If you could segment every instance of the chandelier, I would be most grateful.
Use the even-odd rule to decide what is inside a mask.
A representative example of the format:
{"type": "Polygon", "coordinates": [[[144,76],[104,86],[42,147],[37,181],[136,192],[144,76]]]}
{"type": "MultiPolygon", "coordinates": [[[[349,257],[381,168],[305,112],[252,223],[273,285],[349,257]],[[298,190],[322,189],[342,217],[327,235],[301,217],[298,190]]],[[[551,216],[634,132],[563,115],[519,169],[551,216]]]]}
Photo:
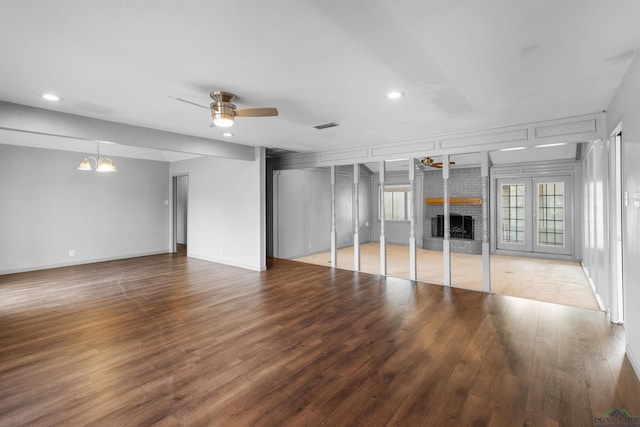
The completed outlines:
{"type": "Polygon", "coordinates": [[[87,171],[93,170],[92,163],[93,161],[96,172],[113,172],[117,171],[116,166],[110,158],[102,157],[100,155],[100,149],[99,142],[97,142],[97,154],[95,157],[91,156],[85,157],[83,161],[79,164],[78,170],[87,171]]]}

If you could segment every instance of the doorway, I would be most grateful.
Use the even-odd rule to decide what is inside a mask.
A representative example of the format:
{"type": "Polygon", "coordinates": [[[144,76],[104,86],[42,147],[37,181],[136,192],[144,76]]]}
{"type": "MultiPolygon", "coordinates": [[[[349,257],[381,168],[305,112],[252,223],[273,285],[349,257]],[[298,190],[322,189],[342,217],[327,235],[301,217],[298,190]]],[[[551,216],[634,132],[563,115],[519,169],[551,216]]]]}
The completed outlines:
{"type": "Polygon", "coordinates": [[[502,250],[543,254],[572,255],[573,240],[572,231],[572,189],[570,176],[537,176],[533,177],[505,178],[497,180],[498,201],[497,220],[497,249],[502,250]]]}
{"type": "Polygon", "coordinates": [[[624,273],[623,262],[624,258],[623,249],[622,232],[624,225],[624,220],[623,215],[626,197],[623,187],[623,144],[622,139],[621,124],[619,124],[614,134],[614,154],[615,152],[614,179],[615,231],[615,247],[612,253],[613,258],[614,278],[612,281],[613,285],[612,295],[615,302],[612,312],[612,321],[623,325],[625,316],[625,306],[624,273]]]}
{"type": "Polygon", "coordinates": [[[181,175],[172,177],[173,206],[172,243],[172,252],[184,255],[187,255],[188,221],[188,188],[189,182],[188,175],[181,175]]]}

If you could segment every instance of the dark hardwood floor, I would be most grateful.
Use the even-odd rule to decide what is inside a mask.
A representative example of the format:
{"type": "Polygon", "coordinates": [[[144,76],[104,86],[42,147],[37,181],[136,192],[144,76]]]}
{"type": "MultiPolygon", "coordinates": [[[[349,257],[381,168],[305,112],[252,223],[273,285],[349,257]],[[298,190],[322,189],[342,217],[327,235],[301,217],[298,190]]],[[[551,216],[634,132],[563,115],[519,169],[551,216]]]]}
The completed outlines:
{"type": "Polygon", "coordinates": [[[170,254],[41,271],[0,276],[0,426],[158,425],[164,426],[195,425],[306,425],[507,426],[538,425],[593,426],[593,417],[616,407],[640,415],[640,384],[624,354],[623,329],[608,322],[603,312],[394,279],[283,260],[270,260],[268,272],[258,273],[170,254]]]}

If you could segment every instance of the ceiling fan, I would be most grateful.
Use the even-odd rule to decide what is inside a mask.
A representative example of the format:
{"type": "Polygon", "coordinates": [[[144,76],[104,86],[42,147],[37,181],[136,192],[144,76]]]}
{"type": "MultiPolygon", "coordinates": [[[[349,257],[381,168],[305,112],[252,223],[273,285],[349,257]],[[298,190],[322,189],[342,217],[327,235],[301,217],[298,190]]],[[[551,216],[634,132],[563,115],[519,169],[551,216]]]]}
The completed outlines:
{"type": "MultiPolygon", "coordinates": [[[[440,162],[434,162],[434,160],[430,157],[426,157],[420,160],[420,161],[423,165],[435,168],[442,169],[444,163],[440,162]]],[[[450,161],[449,164],[451,165],[455,165],[455,161],[450,161]]]]}
{"type": "Polygon", "coordinates": [[[235,94],[223,91],[214,91],[209,94],[213,101],[209,107],[180,98],[172,97],[170,98],[204,108],[210,109],[214,125],[218,127],[229,127],[233,125],[235,117],[265,117],[278,116],[278,112],[277,108],[271,107],[267,107],[247,108],[237,109],[236,105],[231,102],[237,98],[235,94]]]}

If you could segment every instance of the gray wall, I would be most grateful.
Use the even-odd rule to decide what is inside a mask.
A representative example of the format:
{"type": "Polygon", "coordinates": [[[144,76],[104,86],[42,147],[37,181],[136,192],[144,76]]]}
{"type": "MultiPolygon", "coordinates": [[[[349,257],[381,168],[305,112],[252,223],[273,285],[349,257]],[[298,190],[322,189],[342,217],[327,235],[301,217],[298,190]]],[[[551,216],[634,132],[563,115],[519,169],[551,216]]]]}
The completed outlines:
{"type": "MultiPolygon", "coordinates": [[[[274,255],[283,258],[292,258],[330,250],[331,214],[331,184],[329,168],[315,168],[304,170],[283,170],[275,172],[273,181],[275,210],[274,217],[274,255]]],[[[336,213],[337,247],[345,247],[353,244],[353,201],[352,197],[353,181],[353,168],[349,167],[339,167],[336,173],[336,213]]],[[[359,199],[360,243],[369,242],[370,190],[370,175],[366,170],[362,170],[359,186],[359,199]]]]}
{"type": "MultiPolygon", "coordinates": [[[[451,169],[448,183],[449,197],[465,198],[468,197],[482,197],[481,172],[479,167],[472,168],[459,168],[451,169]]],[[[482,205],[473,205],[461,204],[459,205],[450,205],[450,213],[471,216],[474,220],[474,240],[482,240],[482,205]]],[[[443,179],[441,170],[429,170],[424,172],[424,198],[443,197],[443,179]]],[[[431,225],[431,218],[439,214],[443,214],[444,209],[442,205],[425,205],[424,210],[424,239],[430,239],[432,234],[431,225]]]]}
{"type": "Polygon", "coordinates": [[[170,237],[167,226],[170,208],[164,201],[170,199],[169,164],[164,162],[112,157],[118,168],[116,173],[101,173],[76,170],[84,154],[63,151],[39,149],[0,144],[0,274],[74,264],[168,252],[170,237]],[[75,250],[75,256],[69,257],[69,250],[75,250]]]}

